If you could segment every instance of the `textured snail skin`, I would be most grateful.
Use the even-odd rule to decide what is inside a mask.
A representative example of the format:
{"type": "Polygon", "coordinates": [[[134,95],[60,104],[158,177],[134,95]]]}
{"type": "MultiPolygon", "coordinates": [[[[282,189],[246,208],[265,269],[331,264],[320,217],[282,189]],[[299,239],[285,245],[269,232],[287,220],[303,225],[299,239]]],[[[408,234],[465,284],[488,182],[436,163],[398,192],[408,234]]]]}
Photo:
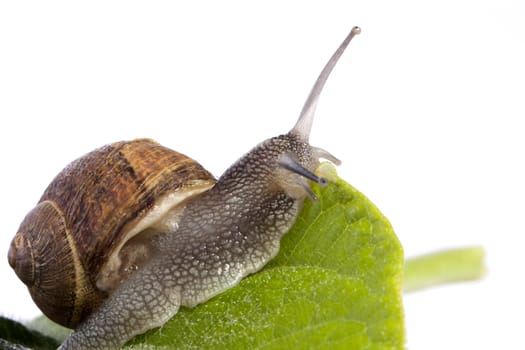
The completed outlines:
{"type": "Polygon", "coordinates": [[[278,164],[280,157],[284,154],[292,155],[297,162],[312,172],[318,164],[315,150],[292,133],[267,140],[255,148],[227,170],[214,187],[187,205],[183,214],[177,231],[161,236],[155,244],[157,251],[153,259],[119,288],[90,316],[79,327],[62,345],[61,349],[104,349],[117,348],[134,336],[164,323],[176,313],[181,305],[190,307],[203,302],[237,284],[243,277],[260,269],[278,253],[280,237],[293,225],[307,192],[304,187],[306,181],[303,177],[283,169],[278,164]]]}

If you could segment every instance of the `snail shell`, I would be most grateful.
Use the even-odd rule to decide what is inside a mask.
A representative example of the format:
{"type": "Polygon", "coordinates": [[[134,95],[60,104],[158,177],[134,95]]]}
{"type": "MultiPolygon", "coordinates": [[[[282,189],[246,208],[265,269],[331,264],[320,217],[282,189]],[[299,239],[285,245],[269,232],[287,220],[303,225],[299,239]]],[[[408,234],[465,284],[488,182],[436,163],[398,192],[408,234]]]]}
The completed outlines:
{"type": "Polygon", "coordinates": [[[164,147],[150,139],[138,139],[130,142],[119,142],[104,146],[89,153],[73,162],[57,175],[45,191],[36,207],[27,214],[13,240],[8,255],[9,262],[19,277],[27,286],[34,301],[50,319],[66,327],[74,328],[88,315],[134,270],[140,267],[152,252],[151,237],[174,228],[186,202],[198,194],[212,187],[215,182],[214,177],[198,163],[184,155],[164,147]]]}

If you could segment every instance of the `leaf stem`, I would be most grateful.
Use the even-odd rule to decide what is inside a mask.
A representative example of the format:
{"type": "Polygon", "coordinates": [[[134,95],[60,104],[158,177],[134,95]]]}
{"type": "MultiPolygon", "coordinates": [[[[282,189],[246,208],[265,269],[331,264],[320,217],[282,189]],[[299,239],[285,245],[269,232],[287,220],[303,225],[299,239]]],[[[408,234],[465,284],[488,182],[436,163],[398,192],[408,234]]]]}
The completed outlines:
{"type": "Polygon", "coordinates": [[[485,250],[480,246],[469,247],[440,251],[418,257],[408,259],[405,263],[404,280],[404,292],[410,292],[441,284],[473,280],[479,280],[486,272],[486,268],[484,264],[485,250]]]}

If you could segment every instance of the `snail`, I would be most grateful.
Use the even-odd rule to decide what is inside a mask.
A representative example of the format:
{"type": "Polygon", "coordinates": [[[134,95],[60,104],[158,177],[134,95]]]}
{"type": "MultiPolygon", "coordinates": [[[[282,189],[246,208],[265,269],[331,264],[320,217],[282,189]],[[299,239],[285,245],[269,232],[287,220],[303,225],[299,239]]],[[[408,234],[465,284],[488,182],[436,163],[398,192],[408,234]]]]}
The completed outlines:
{"type": "Polygon", "coordinates": [[[8,255],[9,263],[28,288],[35,302],[49,318],[74,330],[59,349],[117,349],[134,336],[162,325],[176,314],[181,306],[193,307],[234,286],[244,277],[259,270],[278,253],[280,240],[294,223],[306,197],[317,200],[310,188],[311,181],[326,186],[328,181],[314,173],[322,158],[339,166],[340,161],[325,150],[311,146],[309,140],[315,109],[322,89],[333,68],[353,37],[360,33],[360,28],[354,27],[327,63],[310,92],[296,124],[288,133],[265,140],[235,162],[217,181],[199,164],[183,155],[147,139],[113,143],[98,149],[71,163],[53,180],[34,209],[26,216],[12,242],[8,255]]]}

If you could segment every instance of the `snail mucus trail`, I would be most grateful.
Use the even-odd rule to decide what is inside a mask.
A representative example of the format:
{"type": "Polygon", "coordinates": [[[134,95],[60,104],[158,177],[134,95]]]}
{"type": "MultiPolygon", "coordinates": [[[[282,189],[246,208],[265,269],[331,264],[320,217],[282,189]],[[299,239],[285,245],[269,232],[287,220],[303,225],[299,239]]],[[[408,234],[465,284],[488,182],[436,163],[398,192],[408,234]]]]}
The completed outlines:
{"type": "MultiPolygon", "coordinates": [[[[198,194],[187,203],[182,211],[177,212],[178,221],[171,232],[156,236],[152,244],[154,254],[115,288],[100,305],[80,321],[74,332],[65,341],[59,349],[113,349],[119,347],[136,335],[162,325],[177,313],[181,305],[191,307],[203,302],[235,285],[244,277],[259,270],[278,253],[280,240],[294,223],[306,197],[316,199],[310,188],[311,181],[326,186],[326,180],[314,174],[321,158],[339,165],[340,161],[326,151],[308,144],[315,110],[320,94],[327,79],[338,60],[354,36],[360,33],[360,28],[354,27],[330,59],[320,74],[309,95],[294,127],[286,134],[271,138],[259,144],[230,167],[210,189],[198,194]]],[[[10,263],[16,265],[15,253],[10,252],[10,263]]]]}

